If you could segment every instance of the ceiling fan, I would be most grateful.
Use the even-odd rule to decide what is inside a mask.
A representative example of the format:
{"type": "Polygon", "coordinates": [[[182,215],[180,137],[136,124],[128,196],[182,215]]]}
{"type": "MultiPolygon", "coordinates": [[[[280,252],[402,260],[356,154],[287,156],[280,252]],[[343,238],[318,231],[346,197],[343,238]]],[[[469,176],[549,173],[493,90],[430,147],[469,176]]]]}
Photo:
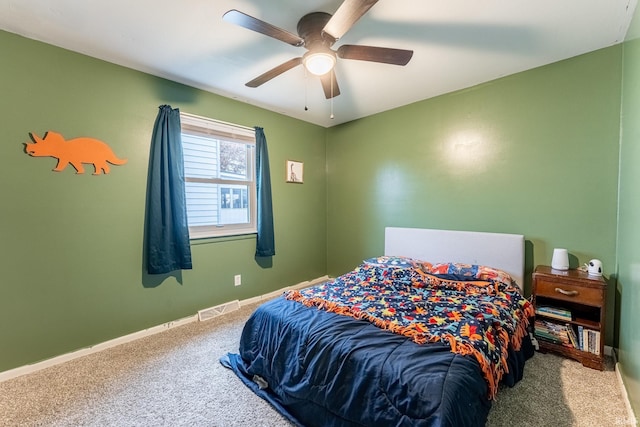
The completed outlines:
{"type": "Polygon", "coordinates": [[[379,0],[345,0],[333,15],[323,12],[313,12],[302,17],[297,24],[297,35],[234,9],[230,10],[223,15],[223,20],[274,38],[297,47],[304,47],[308,51],[300,57],[292,58],[246,83],[246,86],[255,88],[301,64],[312,74],[319,76],[327,100],[340,94],[334,68],[337,58],[367,61],[405,66],[414,54],[412,50],[399,49],[359,45],[342,45],[336,51],[330,48],[379,0]]]}

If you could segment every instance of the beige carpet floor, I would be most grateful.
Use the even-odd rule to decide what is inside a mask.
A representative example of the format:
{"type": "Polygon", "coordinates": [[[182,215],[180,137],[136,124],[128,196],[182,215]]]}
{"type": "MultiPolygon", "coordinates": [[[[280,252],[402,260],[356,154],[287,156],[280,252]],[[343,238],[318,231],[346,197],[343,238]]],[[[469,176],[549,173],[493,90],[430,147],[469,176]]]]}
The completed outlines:
{"type": "MultiPolygon", "coordinates": [[[[229,370],[221,366],[217,359],[228,352],[237,352],[239,338],[244,322],[256,306],[248,305],[239,310],[207,321],[188,324],[148,337],[0,383],[0,426],[213,426],[217,427],[254,426],[287,426],[291,425],[265,402],[256,396],[229,370]]],[[[604,373],[583,367],[579,363],[552,355],[537,353],[525,366],[525,379],[513,388],[502,388],[491,411],[487,426],[631,426],[611,362],[604,373]]]]}

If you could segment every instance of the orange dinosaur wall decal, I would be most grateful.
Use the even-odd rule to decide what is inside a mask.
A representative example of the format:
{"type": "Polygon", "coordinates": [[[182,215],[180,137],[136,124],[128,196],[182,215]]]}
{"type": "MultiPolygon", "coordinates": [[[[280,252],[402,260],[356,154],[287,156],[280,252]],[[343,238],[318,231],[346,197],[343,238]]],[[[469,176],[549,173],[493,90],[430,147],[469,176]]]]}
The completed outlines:
{"type": "Polygon", "coordinates": [[[59,160],[53,171],[62,171],[70,164],[75,168],[78,174],[84,174],[84,169],[82,163],[93,164],[95,171],[93,175],[108,174],[110,170],[108,162],[114,165],[122,165],[126,163],[127,159],[119,159],[107,144],[97,139],[86,137],[82,137],[71,139],[66,141],[61,134],[51,131],[47,131],[41,139],[33,133],[29,133],[31,139],[34,143],[25,143],[25,150],[30,156],[39,157],[53,157],[59,160]]]}

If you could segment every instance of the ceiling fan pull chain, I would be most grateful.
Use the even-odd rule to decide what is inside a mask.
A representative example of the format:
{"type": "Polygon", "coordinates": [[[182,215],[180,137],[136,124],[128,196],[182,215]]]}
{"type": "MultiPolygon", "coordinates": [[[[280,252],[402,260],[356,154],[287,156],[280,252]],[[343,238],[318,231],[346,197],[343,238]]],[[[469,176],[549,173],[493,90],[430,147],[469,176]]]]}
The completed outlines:
{"type": "Polygon", "coordinates": [[[330,75],[331,81],[331,91],[330,108],[331,110],[330,119],[334,119],[333,106],[334,99],[333,92],[334,80],[333,82],[334,74],[332,70],[330,75]]]}
{"type": "Polygon", "coordinates": [[[305,96],[304,104],[304,111],[308,111],[308,94],[307,96],[308,90],[307,91],[308,85],[308,78],[307,71],[305,67],[303,67],[304,73],[304,98],[305,96]]]}

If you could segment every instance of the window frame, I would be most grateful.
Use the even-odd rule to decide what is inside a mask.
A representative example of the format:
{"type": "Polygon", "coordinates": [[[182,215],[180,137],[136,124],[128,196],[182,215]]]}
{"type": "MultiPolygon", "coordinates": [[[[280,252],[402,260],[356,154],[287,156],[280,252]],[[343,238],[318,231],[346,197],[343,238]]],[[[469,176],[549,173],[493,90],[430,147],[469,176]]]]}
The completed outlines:
{"type": "MultiPolygon", "coordinates": [[[[187,160],[183,157],[183,161],[185,168],[185,195],[187,182],[195,182],[218,185],[218,195],[222,194],[222,188],[228,189],[230,196],[230,207],[223,209],[228,210],[233,209],[234,202],[233,197],[237,185],[247,186],[247,198],[249,222],[245,223],[206,225],[191,225],[187,216],[190,240],[257,234],[257,207],[255,129],[192,114],[180,112],[181,124],[181,136],[186,134],[236,143],[248,144],[247,157],[247,179],[233,179],[228,177],[206,178],[187,176],[187,160]]],[[[218,199],[216,208],[219,213],[223,208],[222,200],[218,199]]],[[[240,197],[242,200],[242,193],[240,189],[240,197]]]]}

